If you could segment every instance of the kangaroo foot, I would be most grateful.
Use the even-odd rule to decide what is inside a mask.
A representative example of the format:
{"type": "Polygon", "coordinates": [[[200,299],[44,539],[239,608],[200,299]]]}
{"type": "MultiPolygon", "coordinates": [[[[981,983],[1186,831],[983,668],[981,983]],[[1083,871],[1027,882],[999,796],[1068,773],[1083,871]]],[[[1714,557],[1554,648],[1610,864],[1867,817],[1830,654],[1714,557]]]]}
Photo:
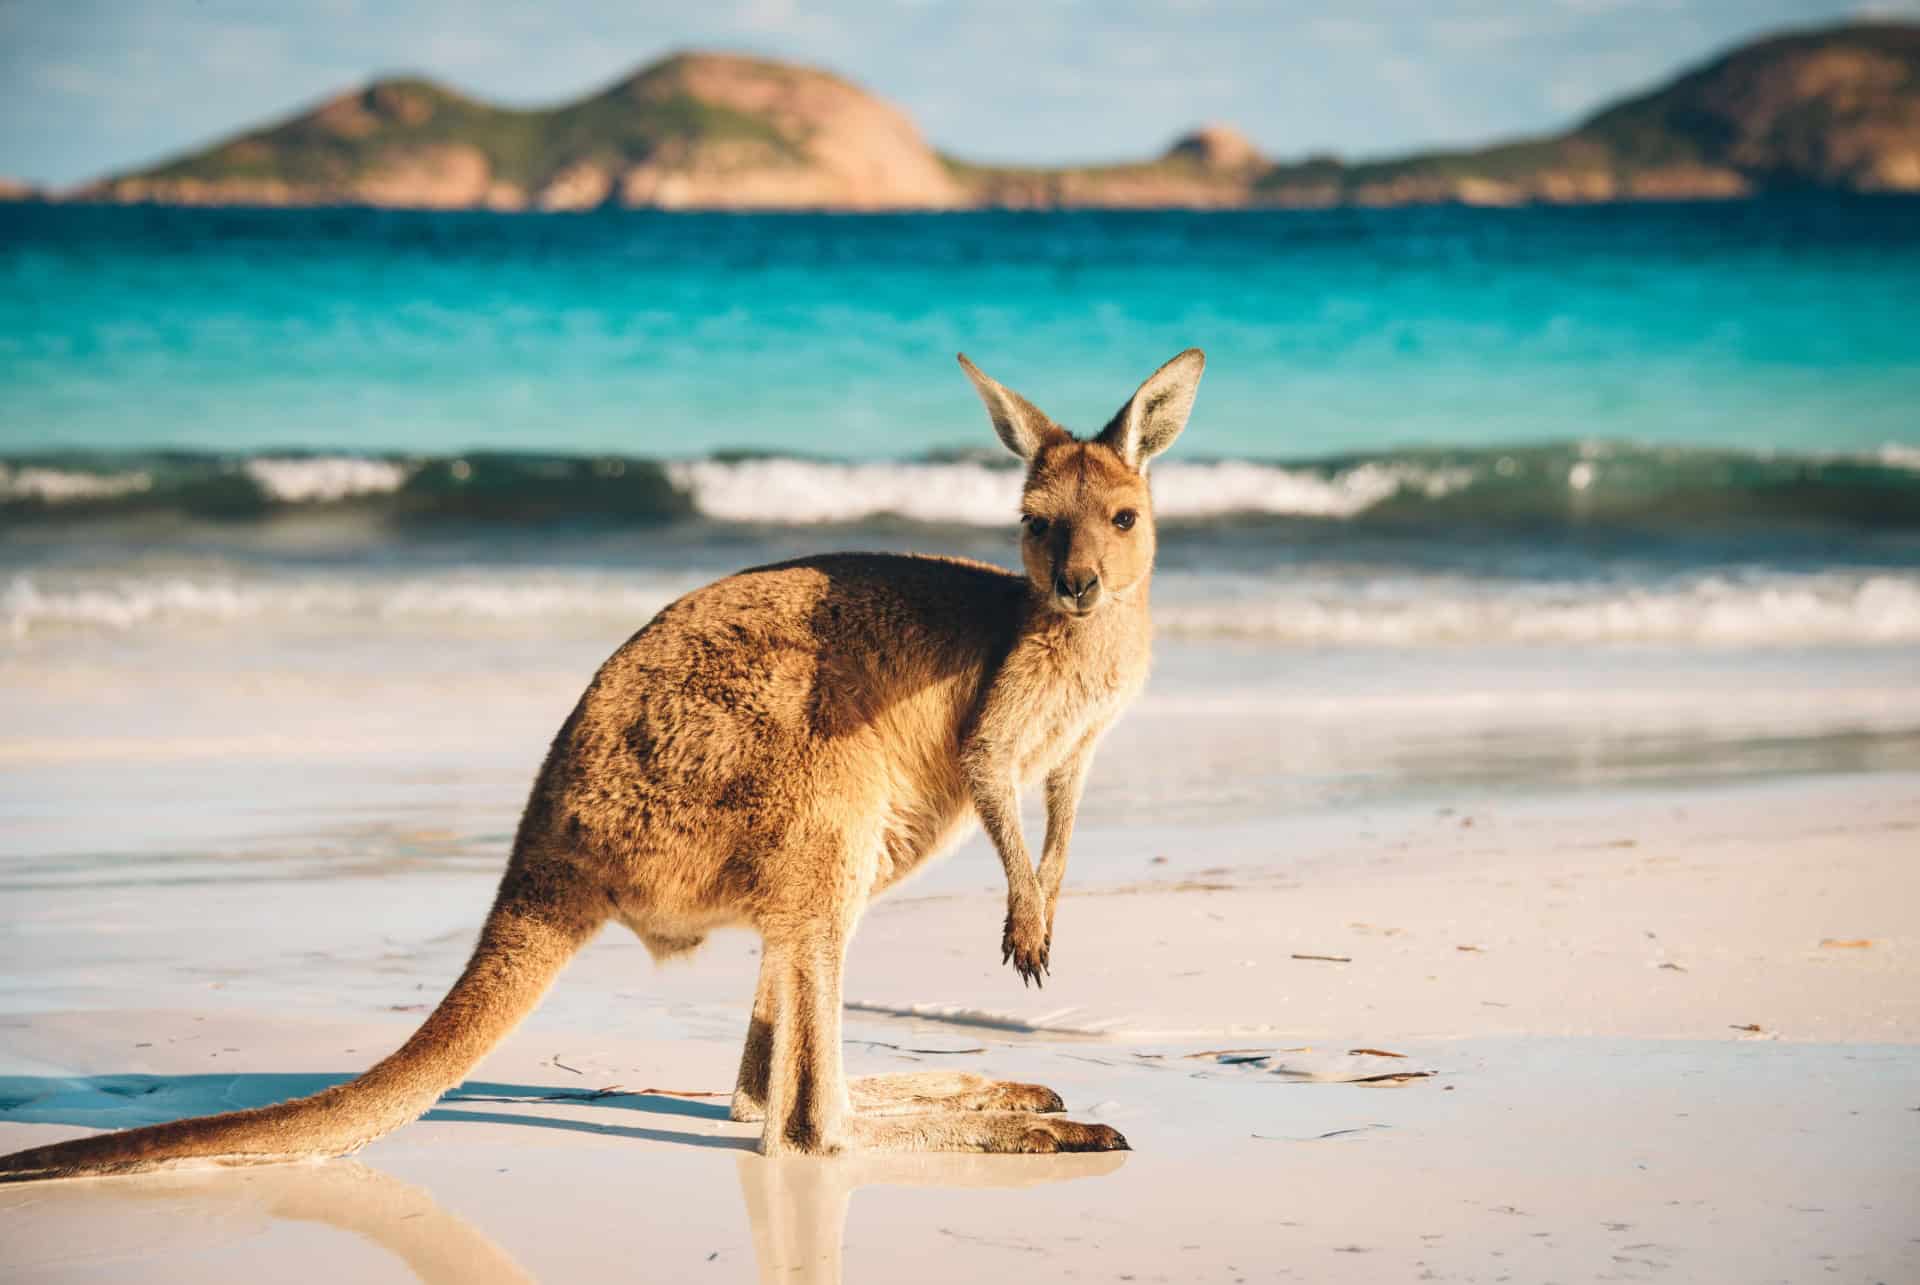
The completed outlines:
{"type": "Polygon", "coordinates": [[[1131,1150],[1123,1134],[1108,1126],[1018,1112],[975,1111],[907,1116],[889,1119],[857,1118],[849,1122],[857,1146],[870,1151],[947,1151],[1028,1154],[1131,1150]]]}
{"type": "MultiPolygon", "coordinates": [[[[919,1072],[883,1074],[855,1078],[849,1081],[849,1096],[856,1115],[910,1115],[930,1113],[996,1111],[1000,1112],[1053,1113],[1066,1109],[1060,1095],[1042,1085],[996,1080],[971,1072],[919,1072]]],[[[764,1104],[737,1091],[732,1101],[730,1116],[735,1121],[752,1122],[764,1119],[764,1104]]]]}
{"type": "Polygon", "coordinates": [[[1050,1113],[1065,1110],[1060,1095],[1042,1085],[996,1080],[966,1071],[883,1074],[856,1078],[850,1082],[850,1094],[856,1113],[874,1115],[903,1115],[948,1112],[998,1111],[1003,1112],[1050,1113]]]}

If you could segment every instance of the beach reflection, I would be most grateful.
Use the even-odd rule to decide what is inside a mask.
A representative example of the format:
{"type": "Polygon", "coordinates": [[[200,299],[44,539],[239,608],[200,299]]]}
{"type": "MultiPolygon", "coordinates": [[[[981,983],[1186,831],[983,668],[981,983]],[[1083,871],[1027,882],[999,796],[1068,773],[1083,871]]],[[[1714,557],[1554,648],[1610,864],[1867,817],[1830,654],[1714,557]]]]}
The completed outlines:
{"type": "MultiPolygon", "coordinates": [[[[65,1268],[162,1261],[184,1250],[194,1254],[205,1248],[208,1227],[254,1225],[274,1221],[322,1224],[351,1234],[399,1258],[425,1285],[528,1285],[536,1279],[475,1225],[443,1208],[430,1192],[348,1158],[323,1162],[266,1165],[240,1170],[207,1170],[117,1179],[50,1183],[31,1187],[37,1216],[55,1225],[86,1226],[85,1245],[67,1247],[58,1266],[65,1268]]],[[[298,1264],[257,1264],[268,1276],[299,1278],[304,1275],[298,1264]]]]}
{"type": "Polygon", "coordinates": [[[752,1229],[761,1280],[816,1285],[839,1285],[843,1277],[842,1259],[846,1220],[852,1192],[867,1186],[908,1186],[958,1188],[1017,1188],[1113,1173],[1125,1162],[1126,1152],[1107,1152],[1039,1157],[933,1154],[857,1156],[823,1160],[793,1157],[770,1160],[753,1153],[737,1156],[738,1175],[752,1229]]]}

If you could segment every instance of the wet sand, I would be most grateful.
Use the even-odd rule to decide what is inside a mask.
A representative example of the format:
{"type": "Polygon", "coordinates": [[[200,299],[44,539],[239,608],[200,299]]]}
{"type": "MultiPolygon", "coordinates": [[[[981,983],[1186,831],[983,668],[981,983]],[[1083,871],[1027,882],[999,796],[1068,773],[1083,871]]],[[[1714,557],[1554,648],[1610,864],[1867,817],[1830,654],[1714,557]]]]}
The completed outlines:
{"type": "MultiPolygon", "coordinates": [[[[1156,850],[1156,836],[1091,827],[1082,840],[1093,869],[1137,868],[1137,878],[1078,885],[1059,916],[1053,981],[1031,992],[997,964],[998,904],[970,847],[954,889],[912,887],[868,916],[849,971],[848,1062],[854,1072],[955,1066],[1054,1085],[1075,1115],[1119,1126],[1136,1148],[1126,1156],[881,1158],[768,1165],[724,1113],[755,962],[751,938],[722,935],[690,964],[653,969],[638,944],[608,932],[566,974],[547,1005],[429,1117],[345,1162],[0,1190],[0,1252],[12,1277],[37,1280],[203,1280],[258,1273],[285,1280],[976,1280],[995,1275],[1038,1280],[1902,1280],[1920,1268],[1920,945],[1912,933],[1920,788],[1896,774],[1381,810],[1365,819],[1246,826],[1210,840],[1231,858],[1266,838],[1265,861],[1214,866],[1156,850]]],[[[79,1132],[274,1100],[349,1076],[398,1042],[455,971],[489,892],[488,872],[462,863],[315,877],[303,864],[236,881],[199,868],[9,894],[0,1141],[9,1150],[79,1132]]]]}

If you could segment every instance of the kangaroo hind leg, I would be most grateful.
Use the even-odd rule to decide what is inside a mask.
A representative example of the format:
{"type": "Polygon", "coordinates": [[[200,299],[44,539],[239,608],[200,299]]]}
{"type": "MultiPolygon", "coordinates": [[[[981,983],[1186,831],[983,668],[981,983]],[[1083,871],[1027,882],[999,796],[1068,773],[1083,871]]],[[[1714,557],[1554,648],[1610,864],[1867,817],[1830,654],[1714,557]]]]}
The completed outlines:
{"type": "MultiPolygon", "coordinates": [[[[883,1074],[855,1077],[848,1082],[850,1104],[855,1113],[869,1115],[917,1114],[932,1111],[1003,1111],[1056,1112],[1065,1110],[1060,1095],[1042,1085],[995,1080],[975,1073],[956,1071],[883,1074]]],[[[780,970],[763,960],[729,1115],[734,1121],[753,1122],[764,1120],[772,1062],[776,1008],[774,979],[780,970]]]]}
{"type": "MultiPolygon", "coordinates": [[[[787,1154],[831,1155],[846,1149],[851,1112],[842,1059],[841,1036],[842,980],[845,944],[843,930],[799,933],[793,940],[767,934],[762,971],[771,1003],[765,1106],[761,1152],[770,1157],[787,1154]]],[[[756,1002],[755,1027],[763,1021],[756,1002]]],[[[753,1039],[750,1035],[748,1057],[753,1057],[753,1039]]]]}
{"type": "MultiPolygon", "coordinates": [[[[1004,1109],[945,1110],[937,1099],[916,1113],[886,1117],[854,1114],[842,1062],[841,1022],[845,935],[839,931],[802,934],[790,941],[769,937],[763,967],[771,998],[769,1059],[761,1151],[769,1157],[787,1154],[830,1155],[850,1148],[878,1152],[987,1152],[1036,1153],[1127,1150],[1126,1139],[1111,1127],[1004,1109]]],[[[915,1110],[911,1095],[892,1094],[889,1109],[915,1110]]]]}
{"type": "Polygon", "coordinates": [[[763,1121],[769,1090],[773,1051],[773,1031],[776,1014],[778,965],[774,961],[772,952],[763,945],[762,961],[730,1112],[731,1119],[742,1122],[763,1121]]]}

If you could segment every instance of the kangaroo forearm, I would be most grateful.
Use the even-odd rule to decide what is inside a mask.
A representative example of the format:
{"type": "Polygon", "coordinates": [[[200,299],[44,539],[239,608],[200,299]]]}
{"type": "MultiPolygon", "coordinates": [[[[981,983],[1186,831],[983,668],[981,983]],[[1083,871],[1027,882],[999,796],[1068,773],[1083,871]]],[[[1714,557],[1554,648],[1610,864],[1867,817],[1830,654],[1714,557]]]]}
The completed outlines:
{"type": "Polygon", "coordinates": [[[1047,834],[1037,875],[1040,890],[1049,905],[1056,899],[1064,879],[1076,809],[1069,807],[1060,812],[1050,814],[1047,834]]]}
{"type": "Polygon", "coordinates": [[[1091,757],[1090,744],[1047,777],[1047,797],[1048,817],[1042,859],[1036,876],[1049,910],[1056,900],[1063,881],[1078,807],[1091,757]]]}
{"type": "Polygon", "coordinates": [[[1017,795],[1013,787],[1011,765],[989,745],[979,743],[966,757],[964,767],[975,811],[1001,859],[1007,881],[1010,900],[1018,901],[1028,897],[1037,898],[1040,890],[1033,863],[1020,826],[1017,795]]]}
{"type": "Polygon", "coordinates": [[[1040,887],[1031,857],[1020,828],[1016,798],[1010,786],[1002,792],[986,792],[976,797],[975,804],[985,830],[1000,856],[1007,881],[1010,900],[1017,901],[1027,897],[1039,898],[1040,887]]]}
{"type": "Polygon", "coordinates": [[[1064,877],[1077,810],[1079,791],[1077,782],[1056,784],[1049,780],[1047,830],[1037,877],[1041,891],[1050,907],[1057,896],[1064,877]]]}

